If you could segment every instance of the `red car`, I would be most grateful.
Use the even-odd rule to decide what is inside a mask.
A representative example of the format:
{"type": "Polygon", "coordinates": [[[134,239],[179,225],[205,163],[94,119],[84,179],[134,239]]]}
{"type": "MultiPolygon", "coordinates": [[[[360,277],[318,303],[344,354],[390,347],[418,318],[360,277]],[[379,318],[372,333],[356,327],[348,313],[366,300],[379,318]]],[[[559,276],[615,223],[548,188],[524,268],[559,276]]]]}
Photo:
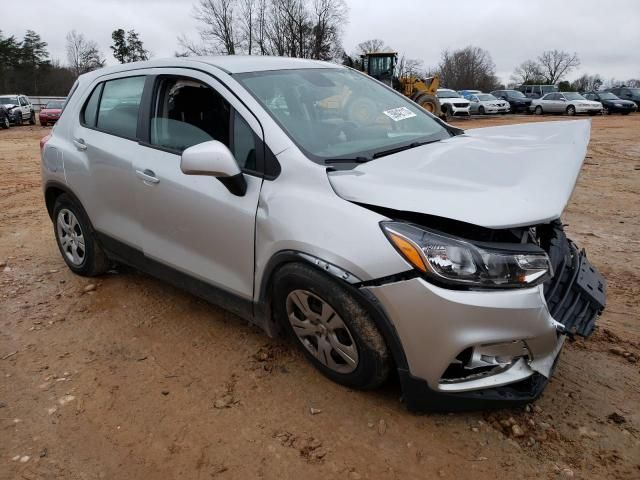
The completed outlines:
{"type": "Polygon", "coordinates": [[[39,115],[39,120],[41,125],[44,126],[55,123],[61,115],[64,103],[64,101],[51,101],[46,104],[44,108],[40,110],[39,115]]]}

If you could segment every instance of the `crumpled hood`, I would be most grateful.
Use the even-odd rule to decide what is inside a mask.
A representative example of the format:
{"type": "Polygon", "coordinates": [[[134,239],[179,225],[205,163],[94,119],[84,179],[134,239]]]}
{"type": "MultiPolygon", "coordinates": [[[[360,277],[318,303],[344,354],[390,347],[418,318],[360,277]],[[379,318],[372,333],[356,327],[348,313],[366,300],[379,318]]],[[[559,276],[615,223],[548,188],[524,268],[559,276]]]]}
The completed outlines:
{"type": "Polygon", "coordinates": [[[543,223],[560,217],[574,189],[586,152],[590,136],[591,120],[573,120],[523,124],[466,130],[465,134],[377,159],[350,170],[334,171],[327,175],[337,195],[349,201],[400,210],[434,215],[490,228],[505,228],[543,223]]]}

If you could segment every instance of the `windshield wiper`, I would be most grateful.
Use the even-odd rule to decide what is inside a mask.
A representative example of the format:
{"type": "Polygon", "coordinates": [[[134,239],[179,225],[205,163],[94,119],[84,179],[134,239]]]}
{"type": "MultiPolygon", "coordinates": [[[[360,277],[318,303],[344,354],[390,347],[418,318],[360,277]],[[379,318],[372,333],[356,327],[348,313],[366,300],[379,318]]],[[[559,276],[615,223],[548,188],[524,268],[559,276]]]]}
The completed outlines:
{"type": "Polygon", "coordinates": [[[333,158],[324,160],[325,164],[332,164],[353,163],[365,163],[372,160],[372,158],[361,156],[350,158],[333,158]]]}
{"type": "Polygon", "coordinates": [[[376,159],[385,156],[400,152],[406,150],[418,147],[424,145],[441,141],[439,140],[432,140],[428,141],[418,142],[413,142],[409,144],[394,148],[378,152],[373,155],[373,159],[376,159]]]}

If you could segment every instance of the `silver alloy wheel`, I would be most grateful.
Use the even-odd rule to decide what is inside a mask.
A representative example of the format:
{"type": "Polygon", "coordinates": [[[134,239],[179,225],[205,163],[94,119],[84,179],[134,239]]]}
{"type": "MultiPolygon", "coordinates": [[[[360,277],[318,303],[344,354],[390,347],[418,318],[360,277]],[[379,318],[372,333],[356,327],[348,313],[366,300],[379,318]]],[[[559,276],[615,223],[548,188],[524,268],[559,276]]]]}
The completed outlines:
{"type": "Polygon", "coordinates": [[[75,266],[80,266],[84,262],[86,253],[85,246],[85,241],[83,233],[79,223],[74,213],[67,209],[61,209],[57,216],[56,227],[59,243],[64,254],[69,261],[75,266]]]}
{"type": "Polygon", "coordinates": [[[10,122],[8,117],[5,117],[4,120],[4,124],[6,129],[10,128],[10,122]]]}
{"type": "Polygon", "coordinates": [[[339,373],[351,373],[357,368],[359,359],[357,346],[347,326],[334,309],[325,301],[316,295],[306,290],[294,290],[286,297],[286,310],[289,321],[297,337],[305,347],[316,359],[329,368],[339,373]]]}

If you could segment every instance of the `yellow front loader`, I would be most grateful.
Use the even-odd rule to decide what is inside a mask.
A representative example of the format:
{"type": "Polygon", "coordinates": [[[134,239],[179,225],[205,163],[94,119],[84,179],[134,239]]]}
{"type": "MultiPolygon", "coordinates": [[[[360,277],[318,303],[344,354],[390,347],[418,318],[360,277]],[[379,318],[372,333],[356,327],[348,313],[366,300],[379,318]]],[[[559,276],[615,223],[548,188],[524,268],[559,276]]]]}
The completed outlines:
{"type": "Polygon", "coordinates": [[[396,76],[395,71],[397,60],[397,52],[372,52],[361,56],[361,67],[362,71],[402,93],[434,115],[440,117],[442,116],[441,106],[436,94],[437,89],[439,88],[440,80],[437,75],[423,79],[413,75],[406,75],[396,76]]]}

